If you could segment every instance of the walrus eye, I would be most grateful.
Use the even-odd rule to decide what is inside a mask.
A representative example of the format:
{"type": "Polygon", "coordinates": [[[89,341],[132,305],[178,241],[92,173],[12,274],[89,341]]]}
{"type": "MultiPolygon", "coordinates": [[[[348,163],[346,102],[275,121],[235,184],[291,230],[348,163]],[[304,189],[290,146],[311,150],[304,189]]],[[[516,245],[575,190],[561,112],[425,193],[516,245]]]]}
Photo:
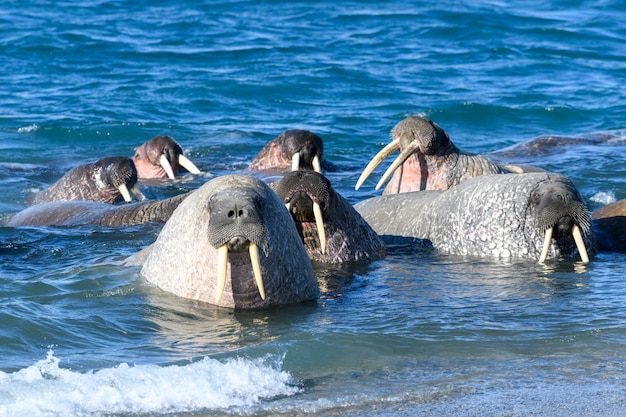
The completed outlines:
{"type": "Polygon", "coordinates": [[[534,192],[531,196],[533,203],[537,205],[540,203],[541,199],[540,193],[534,192]]]}

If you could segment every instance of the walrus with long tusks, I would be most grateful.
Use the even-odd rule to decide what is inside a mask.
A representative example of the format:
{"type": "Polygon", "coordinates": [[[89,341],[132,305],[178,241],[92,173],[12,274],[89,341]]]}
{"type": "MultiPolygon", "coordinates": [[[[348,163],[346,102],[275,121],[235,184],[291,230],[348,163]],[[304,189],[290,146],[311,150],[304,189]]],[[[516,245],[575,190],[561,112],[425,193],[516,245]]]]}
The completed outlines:
{"type": "Polygon", "coordinates": [[[280,171],[291,170],[313,170],[317,172],[330,171],[335,171],[336,167],[331,163],[324,159],[323,148],[323,141],[319,136],[309,131],[305,130],[294,129],[285,131],[265,145],[250,164],[248,168],[249,171],[276,170],[280,171]]]}
{"type": "Polygon", "coordinates": [[[319,289],[310,261],[298,234],[293,221],[283,203],[268,185],[256,178],[239,175],[228,175],[211,180],[186,198],[178,207],[163,228],[156,241],[138,260],[143,264],[141,274],[148,281],[164,290],[182,297],[226,307],[254,309],[315,299],[319,296],[319,289]]]}
{"type": "Polygon", "coordinates": [[[166,178],[174,179],[179,172],[181,167],[193,174],[198,174],[201,172],[191,160],[184,156],[181,146],[171,137],[166,135],[161,135],[153,138],[141,145],[136,151],[133,158],[138,174],[138,178],[142,179],[157,178],[166,178]]]}
{"type": "Polygon", "coordinates": [[[411,116],[399,122],[391,131],[392,141],[375,156],[366,167],[357,182],[354,189],[358,190],[371,173],[388,157],[394,152],[399,150],[400,154],[389,167],[377,184],[376,189],[381,188],[388,179],[390,183],[384,188],[383,195],[415,191],[430,190],[446,190],[456,185],[462,181],[479,175],[490,174],[516,173],[541,170],[532,167],[500,165],[494,161],[484,156],[461,151],[450,139],[448,134],[438,125],[425,117],[411,116]]]}
{"type": "Polygon", "coordinates": [[[469,179],[446,191],[423,191],[375,197],[355,205],[356,209],[383,239],[406,238],[421,239],[433,245],[434,249],[449,254],[503,258],[529,258],[544,262],[547,258],[576,257],[587,263],[596,250],[596,244],[588,212],[574,184],[565,176],[549,173],[526,173],[514,175],[489,174],[469,179]]]}
{"type": "Polygon", "coordinates": [[[66,201],[77,200],[92,201],[104,203],[118,203],[124,201],[131,201],[129,190],[133,192],[137,198],[141,200],[145,199],[142,193],[137,189],[136,184],[138,178],[135,166],[130,158],[124,157],[104,157],[93,163],[81,165],[73,168],[46,189],[38,193],[33,200],[33,204],[55,201],[66,201]]]}
{"type": "Polygon", "coordinates": [[[330,181],[323,175],[313,171],[300,171],[289,172],[280,180],[270,185],[286,205],[294,220],[298,231],[311,260],[318,262],[331,263],[337,263],[379,259],[386,255],[385,246],[380,238],[348,201],[332,188],[330,181]]]}

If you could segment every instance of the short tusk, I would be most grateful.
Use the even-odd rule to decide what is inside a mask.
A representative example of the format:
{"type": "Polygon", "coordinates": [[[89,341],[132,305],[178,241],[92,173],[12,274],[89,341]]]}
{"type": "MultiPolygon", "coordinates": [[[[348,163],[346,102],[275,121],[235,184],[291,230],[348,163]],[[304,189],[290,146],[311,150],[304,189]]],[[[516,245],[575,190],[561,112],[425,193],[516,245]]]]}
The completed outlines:
{"type": "Polygon", "coordinates": [[[192,174],[200,174],[201,172],[193,162],[183,155],[181,153],[178,158],[179,165],[186,169],[188,171],[192,174]]]}
{"type": "Polygon", "coordinates": [[[322,254],[326,253],[325,252],[326,246],[326,239],[323,218],[321,210],[319,203],[313,202],[313,210],[320,241],[322,254]]]}
{"type": "Polygon", "coordinates": [[[545,234],[543,247],[542,252],[540,256],[539,263],[544,263],[547,257],[550,244],[551,244],[551,241],[553,230],[552,226],[551,228],[546,229],[545,234]]]}
{"type": "Polygon", "coordinates": [[[399,149],[399,139],[395,139],[384,147],[377,155],[376,154],[368,164],[359,178],[355,186],[355,190],[358,190],[363,183],[380,164],[395,151],[399,149]]]}
{"type": "Polygon", "coordinates": [[[171,166],[171,165],[164,154],[160,158],[160,163],[163,168],[166,172],[169,178],[171,179],[175,179],[175,175],[171,166]]]}
{"type": "Polygon", "coordinates": [[[135,186],[133,186],[130,191],[133,193],[138,200],[142,201],[146,200],[146,198],[140,190],[135,186]]]}
{"type": "Polygon", "coordinates": [[[225,285],[227,268],[228,256],[228,246],[225,244],[218,248],[217,278],[215,299],[215,303],[218,304],[222,297],[224,291],[225,285]]]}
{"type": "Polygon", "coordinates": [[[131,201],[131,197],[128,189],[126,185],[125,184],[121,184],[118,188],[119,191],[123,197],[126,202],[130,202],[131,201]]]}
{"type": "Polygon", "coordinates": [[[300,154],[297,152],[293,154],[292,159],[292,171],[297,171],[299,170],[300,154]]]}
{"type": "Polygon", "coordinates": [[[410,156],[419,148],[419,144],[415,141],[410,143],[408,147],[403,150],[400,154],[389,167],[380,180],[375,188],[376,190],[380,189],[389,178],[390,178],[397,168],[401,166],[406,160],[410,156]]]}
{"type": "Polygon", "coordinates": [[[255,243],[251,242],[249,246],[249,250],[250,258],[255,278],[256,284],[258,288],[261,297],[264,301],[266,297],[260,266],[258,246],[255,243]]]}
{"type": "Polygon", "coordinates": [[[575,224],[572,229],[572,234],[583,263],[588,263],[589,259],[585,244],[581,234],[580,228],[575,224]]]}
{"type": "Polygon", "coordinates": [[[291,203],[289,202],[287,203],[285,203],[285,205],[288,211],[290,211],[291,205],[291,203]]]}
{"type": "Polygon", "coordinates": [[[315,171],[319,173],[322,173],[322,170],[320,161],[317,155],[313,157],[312,164],[314,171],[315,171]]]}

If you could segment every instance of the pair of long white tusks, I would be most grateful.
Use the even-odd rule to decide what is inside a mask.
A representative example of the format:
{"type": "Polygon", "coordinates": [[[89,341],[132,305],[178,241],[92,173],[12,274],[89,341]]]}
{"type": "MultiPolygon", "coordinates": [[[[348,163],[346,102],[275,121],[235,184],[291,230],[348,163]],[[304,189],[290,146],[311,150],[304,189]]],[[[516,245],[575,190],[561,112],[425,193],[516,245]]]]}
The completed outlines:
{"type": "MultiPolygon", "coordinates": [[[[588,263],[589,259],[585,244],[579,227],[575,224],[572,229],[572,234],[583,263],[588,263]]],[[[540,256],[539,263],[545,262],[548,252],[551,241],[553,230],[552,226],[545,231],[544,243],[541,255],[540,256]]]]}
{"type": "Polygon", "coordinates": [[[163,168],[166,172],[167,176],[171,179],[175,179],[175,175],[173,171],[172,167],[170,163],[165,155],[161,155],[160,159],[160,163],[163,168]]]}
{"type": "MultiPolygon", "coordinates": [[[[300,156],[301,155],[297,152],[292,155],[292,171],[296,171],[299,170],[300,156]]],[[[322,172],[321,168],[321,164],[319,159],[317,155],[315,155],[312,161],[312,165],[315,172],[321,173],[322,172]]]]}
{"type": "Polygon", "coordinates": [[[183,155],[182,154],[178,156],[178,161],[180,165],[192,174],[200,174],[201,172],[193,162],[183,155]]]}
{"type": "Polygon", "coordinates": [[[418,149],[419,145],[416,141],[410,143],[408,147],[403,150],[400,154],[389,167],[379,181],[375,188],[377,190],[381,188],[384,184],[393,174],[398,167],[400,167],[413,152],[418,149]]]}
{"type": "Polygon", "coordinates": [[[363,183],[380,164],[395,151],[399,149],[399,139],[395,139],[384,147],[381,151],[375,155],[365,168],[358,180],[355,186],[355,190],[358,190],[363,183]]]}
{"type": "MultiPolygon", "coordinates": [[[[320,241],[322,255],[325,253],[326,245],[326,239],[323,218],[321,208],[317,202],[313,202],[313,210],[319,237],[320,241]]],[[[286,203],[286,207],[289,212],[290,210],[290,203],[286,203]]]]}
{"type": "MultiPolygon", "coordinates": [[[[219,303],[224,291],[226,279],[228,256],[228,247],[226,244],[218,248],[217,282],[216,286],[215,303],[219,303]]],[[[260,264],[258,250],[258,246],[251,242],[249,245],[249,253],[255,279],[261,298],[264,300],[266,296],[260,268],[260,264]]]]}

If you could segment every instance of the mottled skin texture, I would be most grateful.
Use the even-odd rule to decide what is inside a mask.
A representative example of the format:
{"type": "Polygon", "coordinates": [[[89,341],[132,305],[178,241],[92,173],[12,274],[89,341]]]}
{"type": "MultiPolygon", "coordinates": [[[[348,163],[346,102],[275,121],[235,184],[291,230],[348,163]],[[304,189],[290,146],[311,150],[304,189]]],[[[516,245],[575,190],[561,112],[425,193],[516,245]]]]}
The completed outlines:
{"type": "Polygon", "coordinates": [[[295,171],[287,174],[279,181],[273,183],[272,187],[283,201],[290,204],[290,211],[310,259],[317,262],[336,263],[377,259],[383,258],[386,254],[384,243],[346,199],[333,189],[329,180],[319,173],[312,171],[295,171]],[[326,239],[326,247],[323,254],[320,243],[320,239],[313,213],[313,201],[317,202],[322,209],[326,239]]]}
{"type": "Polygon", "coordinates": [[[164,290],[186,298],[215,304],[217,273],[217,247],[226,242],[230,247],[225,290],[218,305],[233,308],[261,308],[279,304],[286,304],[315,299],[319,296],[319,290],[310,262],[291,217],[280,199],[265,183],[252,177],[237,175],[230,175],[213,179],[194,192],[178,208],[164,227],[145,257],[141,273],[146,279],[164,290]],[[256,286],[248,253],[245,249],[251,240],[260,248],[259,256],[266,295],[265,301],[261,298],[256,286]]]}
{"type": "Polygon", "coordinates": [[[589,215],[575,186],[565,176],[549,173],[528,173],[503,175],[483,175],[463,182],[447,191],[432,191],[408,193],[372,198],[354,206],[374,230],[386,239],[394,237],[424,239],[439,251],[450,254],[502,258],[523,258],[538,259],[542,249],[545,229],[553,224],[555,230],[547,258],[564,257],[577,257],[578,253],[569,230],[574,220],[579,225],[590,256],[595,252],[595,239],[590,225],[589,215]]]}
{"type": "Polygon", "coordinates": [[[92,201],[107,203],[116,203],[125,201],[117,188],[124,183],[129,190],[137,183],[137,172],[131,159],[124,157],[106,157],[92,163],[79,166],[72,169],[56,182],[36,195],[33,201],[34,204],[39,204],[44,202],[77,200],[92,201]]]}
{"type": "Polygon", "coordinates": [[[248,170],[252,171],[273,170],[281,172],[292,169],[292,157],[294,153],[300,153],[300,169],[313,170],[312,162],[315,155],[319,158],[323,170],[332,172],[336,170],[335,166],[331,163],[325,160],[323,156],[323,142],[321,138],[310,131],[293,129],[285,131],[269,142],[261,150],[250,164],[248,170]]]}
{"type": "Polygon", "coordinates": [[[404,149],[412,142],[419,143],[418,149],[397,169],[384,190],[383,195],[424,190],[446,190],[469,178],[486,174],[509,172],[487,157],[464,152],[457,148],[443,129],[429,119],[422,117],[411,116],[398,123],[391,132],[392,139],[400,139],[400,151],[404,149]]]}
{"type": "Polygon", "coordinates": [[[600,251],[621,252],[626,252],[626,200],[620,200],[600,208],[593,212],[591,217],[593,226],[598,240],[598,247],[600,251]]]}
{"type": "Polygon", "coordinates": [[[186,193],[165,200],[147,201],[129,204],[117,205],[88,201],[61,201],[44,203],[32,206],[18,213],[10,219],[7,225],[12,227],[33,226],[67,226],[90,225],[115,226],[127,226],[148,223],[165,223],[176,208],[190,193],[186,193]]]}
{"type": "Polygon", "coordinates": [[[143,179],[156,178],[167,178],[167,173],[161,165],[160,160],[161,156],[165,155],[171,166],[174,174],[178,174],[180,170],[180,166],[178,160],[179,156],[183,154],[182,148],[172,137],[165,135],[161,135],[153,138],[141,145],[136,151],[133,157],[134,162],[138,173],[138,177],[143,179]]]}

